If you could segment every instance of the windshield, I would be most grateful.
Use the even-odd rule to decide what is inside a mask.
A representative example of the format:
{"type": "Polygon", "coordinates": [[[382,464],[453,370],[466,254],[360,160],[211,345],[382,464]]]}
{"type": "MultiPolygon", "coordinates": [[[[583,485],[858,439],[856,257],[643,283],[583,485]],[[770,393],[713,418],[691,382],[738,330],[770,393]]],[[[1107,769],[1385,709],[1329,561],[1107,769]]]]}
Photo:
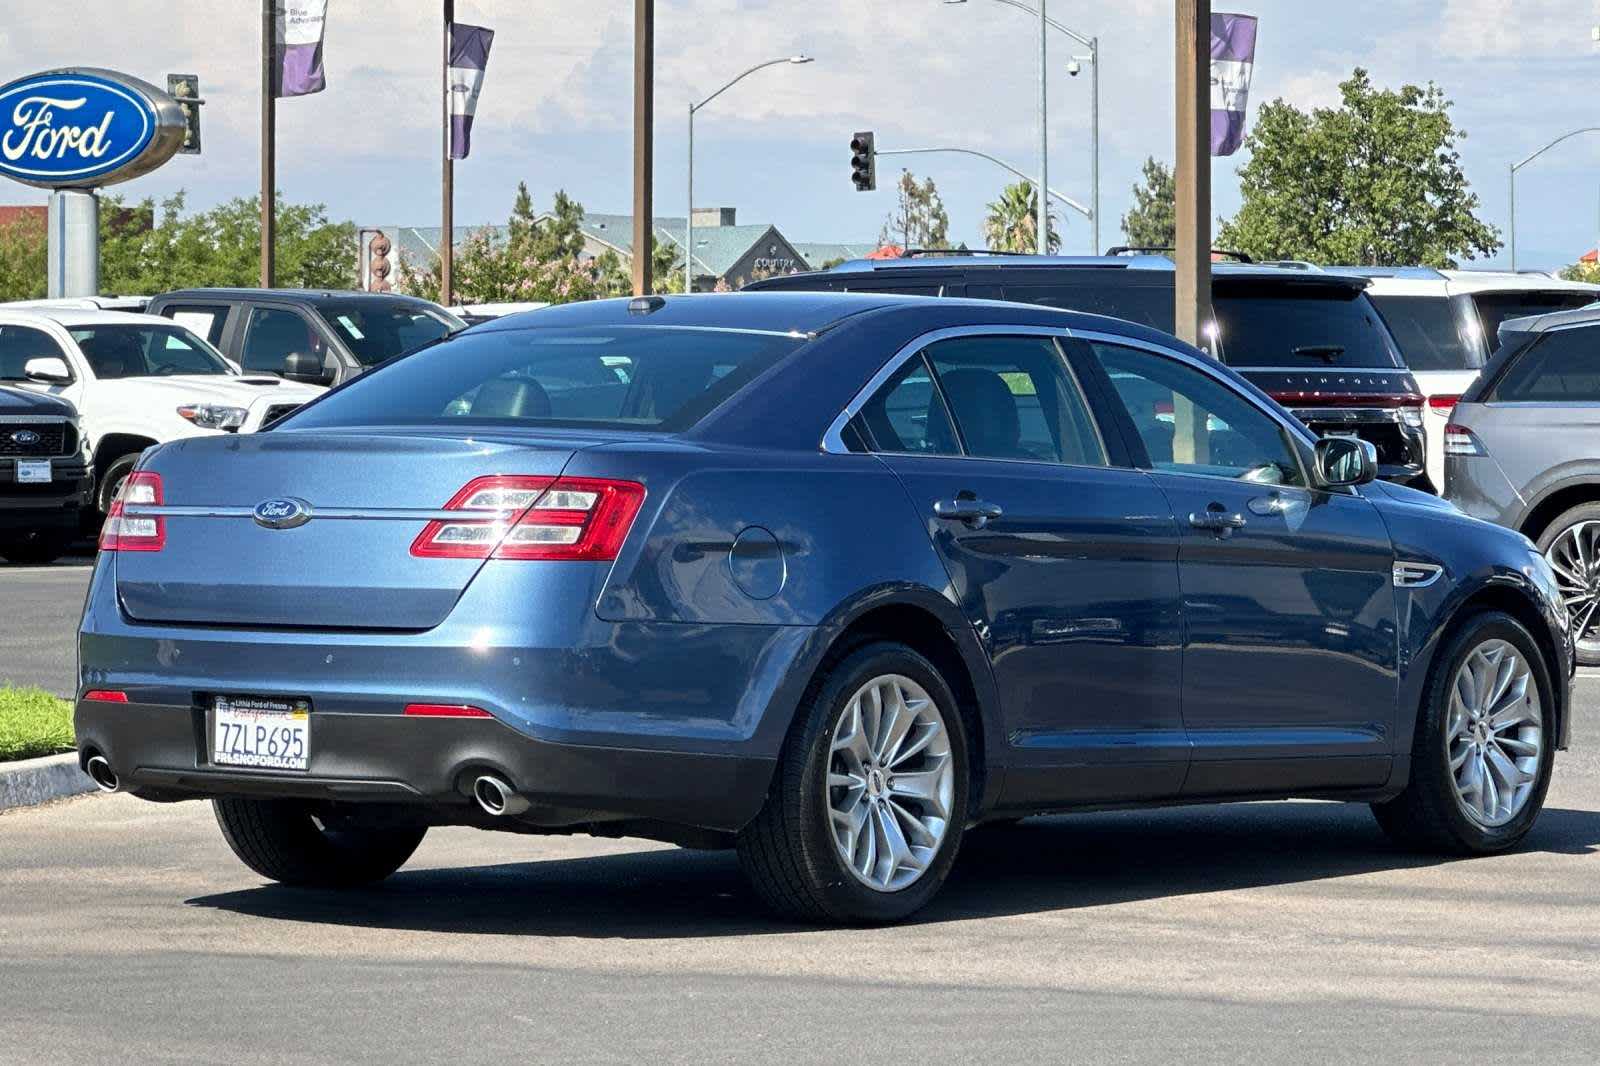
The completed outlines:
{"type": "Polygon", "coordinates": [[[1530,290],[1526,291],[1476,293],[1472,296],[1483,331],[1491,347],[1496,345],[1500,326],[1505,320],[1586,307],[1595,300],[1597,293],[1583,290],[1555,291],[1530,290]]]}
{"type": "Polygon", "coordinates": [[[1486,355],[1476,316],[1469,311],[1465,315],[1454,299],[1443,296],[1425,296],[1373,295],[1372,299],[1385,320],[1409,368],[1414,371],[1441,371],[1476,370],[1483,366],[1486,355]]]}
{"type": "Polygon", "coordinates": [[[1263,368],[1403,368],[1404,364],[1385,325],[1365,293],[1341,287],[1272,285],[1259,287],[1232,285],[1218,292],[1213,301],[1223,359],[1229,366],[1263,368]]]}
{"type": "Polygon", "coordinates": [[[396,306],[391,304],[361,301],[318,305],[318,313],[333,329],[361,365],[369,367],[418,348],[444,336],[460,325],[418,306],[396,306]]]}
{"type": "Polygon", "coordinates": [[[283,422],[290,429],[406,424],[469,425],[487,423],[684,431],[804,341],[791,336],[655,327],[470,332],[362,376],[283,422]]]}
{"type": "Polygon", "coordinates": [[[184,327],[173,324],[117,324],[70,326],[69,331],[97,379],[107,379],[183,375],[229,375],[235,373],[220,353],[184,327]]]}

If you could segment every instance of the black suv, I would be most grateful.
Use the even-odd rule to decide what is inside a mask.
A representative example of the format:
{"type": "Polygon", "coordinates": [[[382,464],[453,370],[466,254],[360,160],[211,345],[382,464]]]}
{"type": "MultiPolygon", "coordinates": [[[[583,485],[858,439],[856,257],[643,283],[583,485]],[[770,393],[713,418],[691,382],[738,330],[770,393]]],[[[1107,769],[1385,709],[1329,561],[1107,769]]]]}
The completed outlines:
{"type": "Polygon", "coordinates": [[[267,373],[314,385],[336,385],[379,363],[466,327],[465,323],[434,303],[416,297],[359,291],[219,288],[179,290],[154,297],[145,312],[172,318],[208,340],[247,373],[267,373]]]}
{"type": "MultiPolygon", "coordinates": [[[[75,409],[69,402],[50,396],[0,385],[0,557],[15,563],[45,563],[61,555],[78,532],[81,511],[89,502],[92,482],[75,409]]],[[[6,374],[4,336],[0,336],[0,377],[6,374]]]]}
{"type": "MultiPolygon", "coordinates": [[[[1213,264],[1213,321],[1206,331],[1212,353],[1264,390],[1319,435],[1356,435],[1373,443],[1378,451],[1380,477],[1432,490],[1426,474],[1421,394],[1384,322],[1365,292],[1369,280],[1352,275],[1246,263],[1213,264]]],[[[1007,300],[1107,315],[1171,332],[1174,326],[1174,277],[1172,261],[1164,256],[1145,254],[1098,257],[936,256],[845,263],[827,271],[773,277],[752,283],[747,290],[819,290],[881,292],[1007,300]]]]}

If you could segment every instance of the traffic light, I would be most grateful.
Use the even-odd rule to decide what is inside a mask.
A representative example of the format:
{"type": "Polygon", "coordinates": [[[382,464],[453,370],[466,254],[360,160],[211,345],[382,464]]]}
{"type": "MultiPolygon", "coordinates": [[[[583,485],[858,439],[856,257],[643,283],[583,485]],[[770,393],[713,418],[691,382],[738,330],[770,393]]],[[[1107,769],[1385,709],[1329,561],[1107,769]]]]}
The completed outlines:
{"type": "Polygon", "coordinates": [[[184,114],[185,122],[185,138],[179,152],[183,154],[197,154],[201,153],[200,106],[204,102],[200,95],[198,76],[185,74],[168,74],[167,79],[167,93],[177,99],[184,114]]]}
{"type": "Polygon", "coordinates": [[[857,191],[873,191],[876,187],[876,162],[874,134],[870,131],[856,132],[850,143],[851,152],[852,182],[857,191]]]}

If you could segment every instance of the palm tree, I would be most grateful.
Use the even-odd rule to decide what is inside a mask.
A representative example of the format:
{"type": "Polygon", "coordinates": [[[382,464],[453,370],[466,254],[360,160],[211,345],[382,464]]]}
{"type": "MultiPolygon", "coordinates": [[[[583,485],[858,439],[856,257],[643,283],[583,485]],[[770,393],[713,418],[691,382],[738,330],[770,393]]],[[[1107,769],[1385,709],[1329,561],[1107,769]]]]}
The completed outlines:
{"type": "MultiPolygon", "coordinates": [[[[1030,253],[1037,250],[1037,220],[1035,188],[1029,181],[1024,180],[1004,187],[998,200],[988,204],[988,214],[983,228],[989,250],[1030,253]]],[[[1053,253],[1059,249],[1060,239],[1055,213],[1051,210],[1049,215],[1051,230],[1048,250],[1053,253]]]]}

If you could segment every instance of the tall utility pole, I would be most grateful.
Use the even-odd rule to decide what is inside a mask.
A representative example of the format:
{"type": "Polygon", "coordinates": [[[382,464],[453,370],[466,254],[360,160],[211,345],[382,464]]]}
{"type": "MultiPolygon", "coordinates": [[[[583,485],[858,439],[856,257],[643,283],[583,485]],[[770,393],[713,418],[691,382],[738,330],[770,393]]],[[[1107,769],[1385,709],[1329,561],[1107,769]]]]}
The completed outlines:
{"type": "Polygon", "coordinates": [[[451,156],[451,94],[450,73],[451,39],[454,16],[454,0],[443,0],[442,91],[441,95],[442,119],[441,236],[439,250],[441,271],[440,302],[447,307],[453,305],[453,163],[451,156]]]}
{"type": "Polygon", "coordinates": [[[1180,338],[1196,346],[1210,348],[1206,327],[1211,322],[1210,145],[1210,0],[1175,0],[1176,32],[1176,149],[1175,332],[1180,338]]]}
{"type": "Polygon", "coordinates": [[[654,0],[635,0],[634,81],[634,194],[633,199],[632,272],[633,292],[636,297],[652,293],[653,226],[653,84],[654,0]]]}
{"type": "Polygon", "coordinates": [[[1048,255],[1050,248],[1048,157],[1048,72],[1047,62],[1048,26],[1047,5],[1046,0],[1039,0],[1039,136],[1040,146],[1038,187],[1036,191],[1037,199],[1037,255],[1048,255]]]}
{"type": "Polygon", "coordinates": [[[274,287],[275,267],[275,92],[276,88],[275,21],[275,0],[262,0],[261,136],[260,241],[260,286],[268,289],[274,287]]]}

